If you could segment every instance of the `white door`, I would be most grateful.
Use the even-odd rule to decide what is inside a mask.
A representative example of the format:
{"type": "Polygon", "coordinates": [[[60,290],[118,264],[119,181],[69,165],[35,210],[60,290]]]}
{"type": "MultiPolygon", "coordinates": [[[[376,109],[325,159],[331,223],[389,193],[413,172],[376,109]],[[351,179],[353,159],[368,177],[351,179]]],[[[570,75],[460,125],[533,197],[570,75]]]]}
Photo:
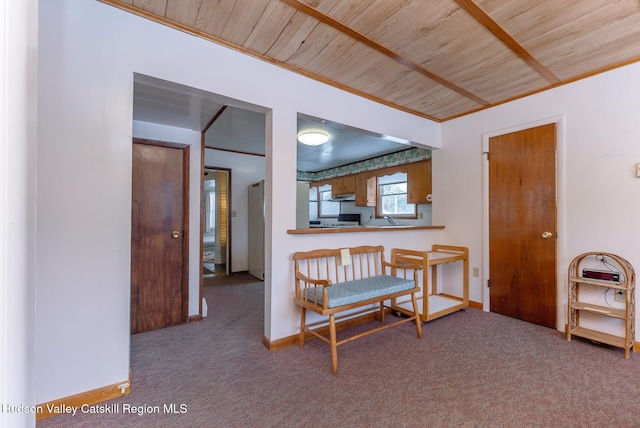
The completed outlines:
{"type": "Polygon", "coordinates": [[[248,219],[248,228],[249,242],[248,255],[249,273],[260,280],[264,280],[264,237],[265,233],[264,204],[264,180],[249,186],[249,195],[248,208],[249,212],[248,219]]]}

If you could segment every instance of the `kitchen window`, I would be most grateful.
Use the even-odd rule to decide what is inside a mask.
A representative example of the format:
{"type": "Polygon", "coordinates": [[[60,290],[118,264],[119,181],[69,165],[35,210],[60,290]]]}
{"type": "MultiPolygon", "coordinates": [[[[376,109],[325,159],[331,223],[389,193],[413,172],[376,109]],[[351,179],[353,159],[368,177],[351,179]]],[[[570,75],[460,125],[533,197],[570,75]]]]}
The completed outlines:
{"type": "Polygon", "coordinates": [[[318,219],[319,210],[318,199],[318,187],[309,187],[309,212],[310,220],[314,220],[314,221],[318,219]]]}
{"type": "Polygon", "coordinates": [[[378,177],[378,217],[387,216],[410,217],[417,218],[417,210],[416,205],[407,203],[407,172],[399,172],[394,174],[378,177]]]}

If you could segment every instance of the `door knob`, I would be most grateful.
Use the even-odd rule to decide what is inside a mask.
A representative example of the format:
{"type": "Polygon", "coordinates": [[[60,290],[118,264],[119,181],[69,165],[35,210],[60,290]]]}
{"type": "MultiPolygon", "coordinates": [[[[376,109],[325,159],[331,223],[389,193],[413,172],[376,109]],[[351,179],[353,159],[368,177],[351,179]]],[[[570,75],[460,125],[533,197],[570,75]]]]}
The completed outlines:
{"type": "Polygon", "coordinates": [[[543,239],[547,239],[552,237],[554,235],[550,232],[548,231],[546,231],[541,234],[541,235],[543,239]]]}
{"type": "Polygon", "coordinates": [[[177,231],[173,231],[171,235],[173,237],[171,238],[178,239],[180,237],[180,233],[177,231]]]}

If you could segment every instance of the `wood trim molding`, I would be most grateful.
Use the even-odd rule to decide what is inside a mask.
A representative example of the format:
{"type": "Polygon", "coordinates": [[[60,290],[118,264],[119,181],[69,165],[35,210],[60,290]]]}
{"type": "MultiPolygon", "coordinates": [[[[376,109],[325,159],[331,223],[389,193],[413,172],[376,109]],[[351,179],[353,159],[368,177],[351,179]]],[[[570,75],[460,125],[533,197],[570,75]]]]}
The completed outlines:
{"type": "Polygon", "coordinates": [[[199,192],[200,210],[199,214],[200,218],[199,229],[199,252],[198,256],[200,261],[199,266],[199,281],[198,288],[199,298],[198,313],[201,321],[203,310],[203,275],[202,266],[204,251],[204,243],[203,239],[205,218],[204,190],[204,177],[205,169],[204,171],[205,159],[205,131],[201,132],[200,151],[200,175],[199,192]]]}
{"type": "Polygon", "coordinates": [[[223,105],[207,124],[201,132],[203,140],[203,146],[204,144],[205,135],[208,130],[215,122],[221,115],[226,109],[228,107],[227,105],[223,105]]]}
{"type": "Polygon", "coordinates": [[[483,310],[483,303],[481,302],[477,302],[469,300],[469,307],[474,309],[483,310]]]}
{"type": "Polygon", "coordinates": [[[456,3],[493,34],[505,45],[510,49],[551,84],[556,84],[561,82],[548,68],[543,65],[530,53],[521,45],[506,31],[472,0],[455,0],[456,3]]]}
{"type": "MultiPolygon", "coordinates": [[[[192,315],[187,318],[187,323],[189,323],[201,321],[203,320],[203,316],[200,314],[195,314],[197,315],[192,315]]],[[[202,304],[202,299],[200,299],[200,307],[202,304]]],[[[202,309],[199,310],[202,312],[202,309]]]]}
{"type": "MultiPolygon", "coordinates": [[[[75,408],[77,411],[82,412],[85,408],[87,412],[94,406],[100,403],[127,395],[131,392],[132,378],[132,374],[130,371],[129,379],[110,385],[99,388],[74,395],[43,403],[36,406],[36,421],[47,419],[61,414],[65,414],[75,408]]],[[[117,404],[104,405],[104,410],[108,410],[108,406],[117,406],[117,404]]]]}
{"type": "MultiPolygon", "coordinates": [[[[232,168],[223,167],[209,166],[205,163],[203,163],[203,173],[207,170],[216,170],[225,171],[227,174],[227,206],[226,210],[227,218],[227,247],[228,255],[226,258],[226,271],[232,274],[232,216],[232,195],[232,168]]],[[[202,240],[202,234],[201,236],[201,242],[202,240]]]]}
{"type": "Polygon", "coordinates": [[[298,344],[298,335],[294,335],[286,337],[274,341],[270,341],[267,337],[263,337],[263,344],[269,351],[273,351],[291,346],[298,344]]]}
{"type": "Polygon", "coordinates": [[[183,245],[182,264],[182,322],[188,322],[189,312],[189,294],[190,290],[189,271],[190,227],[190,203],[191,199],[190,182],[190,167],[191,163],[190,146],[186,146],[183,150],[183,208],[182,241],[183,245]]]}

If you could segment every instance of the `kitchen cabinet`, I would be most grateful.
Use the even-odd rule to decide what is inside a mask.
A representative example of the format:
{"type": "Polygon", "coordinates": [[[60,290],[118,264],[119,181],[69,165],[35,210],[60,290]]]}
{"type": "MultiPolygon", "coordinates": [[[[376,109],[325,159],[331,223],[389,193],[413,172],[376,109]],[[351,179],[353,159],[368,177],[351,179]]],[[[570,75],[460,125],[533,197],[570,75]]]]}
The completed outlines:
{"type": "Polygon", "coordinates": [[[423,161],[407,164],[407,202],[410,204],[430,204],[431,202],[432,183],[431,172],[431,158],[423,161]]]}
{"type": "Polygon", "coordinates": [[[355,194],[356,190],[356,176],[353,174],[332,179],[331,182],[332,196],[339,196],[344,195],[355,194]]]}
{"type": "Polygon", "coordinates": [[[356,206],[376,207],[377,203],[377,195],[378,177],[393,174],[397,172],[406,172],[407,176],[407,199],[409,204],[430,204],[431,200],[430,196],[432,191],[431,168],[431,159],[379,169],[378,170],[352,174],[320,181],[315,183],[330,184],[332,197],[336,197],[355,194],[355,202],[356,206]]]}
{"type": "Polygon", "coordinates": [[[377,181],[375,176],[369,176],[363,173],[361,174],[357,174],[355,178],[356,183],[355,190],[355,206],[361,206],[372,207],[376,206],[376,197],[377,193],[376,190],[377,181]]]}
{"type": "Polygon", "coordinates": [[[575,257],[569,266],[568,323],[566,327],[566,339],[571,342],[572,335],[624,349],[624,357],[628,359],[635,346],[635,272],[630,263],[622,257],[613,254],[601,252],[588,252],[575,257]],[[586,326],[581,324],[581,314],[586,316],[616,319],[620,321],[619,334],[610,334],[592,325],[586,326]],[[601,271],[606,275],[617,274],[618,280],[606,280],[590,278],[588,272],[599,272],[595,270],[583,269],[589,263],[594,261],[603,263],[605,270],[601,271]],[[607,302],[606,295],[608,290],[624,294],[624,302],[618,307],[607,302]],[[596,303],[580,295],[589,291],[606,297],[600,302],[596,303]]]}

